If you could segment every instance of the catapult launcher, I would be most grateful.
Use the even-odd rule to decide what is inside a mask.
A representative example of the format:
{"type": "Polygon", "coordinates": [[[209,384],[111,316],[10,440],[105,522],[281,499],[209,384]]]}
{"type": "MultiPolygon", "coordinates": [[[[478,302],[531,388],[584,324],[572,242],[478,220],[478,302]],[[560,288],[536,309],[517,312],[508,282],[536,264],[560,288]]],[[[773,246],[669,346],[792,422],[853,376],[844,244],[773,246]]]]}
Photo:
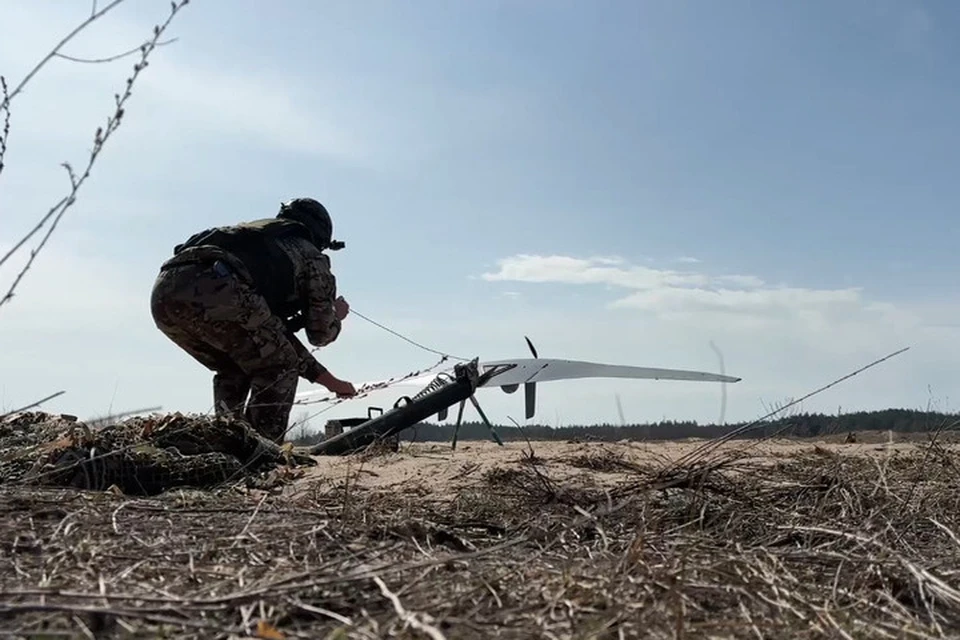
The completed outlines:
{"type": "Polygon", "coordinates": [[[372,417],[373,408],[368,413],[368,419],[355,418],[339,421],[343,426],[356,425],[313,446],[309,450],[312,455],[346,455],[399,435],[403,431],[416,425],[435,413],[440,421],[445,420],[451,407],[459,402],[459,411],[453,438],[453,448],[455,448],[466,402],[470,401],[491,433],[492,438],[502,447],[503,442],[487,418],[475,397],[476,389],[501,372],[510,365],[493,366],[480,374],[478,358],[466,363],[454,365],[452,376],[445,372],[436,376],[430,384],[412,398],[407,396],[401,397],[391,410],[372,417]]]}

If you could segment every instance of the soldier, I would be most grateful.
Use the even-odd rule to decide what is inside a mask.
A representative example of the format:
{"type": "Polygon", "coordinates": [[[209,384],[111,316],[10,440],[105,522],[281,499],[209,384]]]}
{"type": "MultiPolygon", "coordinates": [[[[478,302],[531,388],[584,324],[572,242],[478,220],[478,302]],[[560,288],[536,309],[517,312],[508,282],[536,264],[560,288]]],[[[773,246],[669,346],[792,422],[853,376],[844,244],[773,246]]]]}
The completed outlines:
{"type": "Polygon", "coordinates": [[[310,344],[321,348],[337,340],[350,305],[336,294],[336,279],[330,270],[330,259],[323,251],[342,249],[345,243],[332,239],[332,221],[324,205],[311,198],[298,198],[282,203],[276,217],[201,231],[174,248],[174,255],[162,265],[152,291],[151,310],[156,326],[187,353],[215,373],[212,384],[216,414],[244,417],[262,436],[279,443],[284,439],[299,377],[322,385],[341,398],[357,394],[352,384],[337,378],[315,359],[294,334],[302,327],[310,344]]]}

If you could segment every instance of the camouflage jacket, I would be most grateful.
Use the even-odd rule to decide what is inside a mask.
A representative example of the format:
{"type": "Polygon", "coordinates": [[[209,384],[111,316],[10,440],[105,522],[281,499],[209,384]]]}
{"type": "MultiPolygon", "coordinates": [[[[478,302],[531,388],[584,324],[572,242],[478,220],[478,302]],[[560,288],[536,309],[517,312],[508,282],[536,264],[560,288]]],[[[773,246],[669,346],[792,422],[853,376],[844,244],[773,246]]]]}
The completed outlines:
{"type": "Polygon", "coordinates": [[[295,268],[294,288],[301,303],[301,320],[290,324],[292,330],[297,330],[301,321],[309,343],[314,346],[321,347],[330,344],[339,336],[341,325],[334,303],[337,296],[337,285],[336,278],[331,270],[329,257],[307,241],[296,237],[289,237],[278,240],[280,245],[289,256],[295,268]]]}

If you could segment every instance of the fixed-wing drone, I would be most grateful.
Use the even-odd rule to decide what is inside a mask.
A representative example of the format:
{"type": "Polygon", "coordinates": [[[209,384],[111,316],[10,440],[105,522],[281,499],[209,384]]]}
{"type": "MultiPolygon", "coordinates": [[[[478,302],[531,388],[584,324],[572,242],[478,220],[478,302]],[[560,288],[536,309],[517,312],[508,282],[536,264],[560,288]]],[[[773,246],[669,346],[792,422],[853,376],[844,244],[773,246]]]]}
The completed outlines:
{"type": "MultiPolygon", "coordinates": [[[[685,370],[608,364],[587,361],[541,358],[529,338],[525,338],[533,358],[504,359],[478,362],[479,377],[476,383],[476,389],[498,387],[505,393],[513,394],[523,385],[525,400],[525,416],[528,420],[536,414],[536,388],[538,383],[589,378],[615,378],[694,381],[730,383],[739,382],[742,378],[720,374],[685,370]]],[[[415,398],[442,385],[445,379],[451,379],[451,369],[437,374],[430,374],[406,379],[392,384],[423,386],[423,390],[415,398]]],[[[317,395],[318,391],[308,391],[297,395],[299,399],[317,395]]],[[[470,395],[469,399],[485,421],[482,411],[474,397],[470,395]]],[[[436,414],[440,421],[446,420],[448,409],[443,409],[436,414]]],[[[463,414],[465,399],[460,404],[458,427],[463,414]]]]}

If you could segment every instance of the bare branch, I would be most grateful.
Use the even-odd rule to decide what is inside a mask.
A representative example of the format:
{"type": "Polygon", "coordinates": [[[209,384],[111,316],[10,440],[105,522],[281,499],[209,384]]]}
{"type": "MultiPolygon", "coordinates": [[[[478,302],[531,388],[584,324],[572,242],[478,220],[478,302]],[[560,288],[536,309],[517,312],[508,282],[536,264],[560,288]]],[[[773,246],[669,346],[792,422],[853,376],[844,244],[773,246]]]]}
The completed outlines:
{"type": "Polygon", "coordinates": [[[14,254],[33,236],[41,230],[46,223],[66,202],[68,198],[64,196],[60,201],[49,210],[40,220],[35,227],[16,243],[0,260],[0,267],[14,254]]]}
{"type": "MultiPolygon", "coordinates": [[[[180,9],[189,3],[189,0],[180,0],[180,2],[171,2],[171,11],[165,22],[153,28],[153,37],[140,47],[141,58],[133,67],[133,74],[126,79],[125,90],[122,95],[115,94],[116,111],[107,119],[106,127],[98,127],[94,136],[93,147],[83,172],[78,176],[71,165],[67,161],[62,164],[67,171],[71,187],[68,195],[60,199],[43,217],[33,229],[0,259],[0,267],[32,237],[36,234],[52,219],[52,223],[39,243],[30,253],[28,260],[16,277],[6,294],[0,300],[0,307],[13,298],[16,289],[56,228],[65,212],[75,203],[79,190],[90,175],[93,166],[110,136],[119,127],[125,112],[124,105],[131,96],[135,81],[147,66],[150,53],[157,47],[161,36],[180,9]]],[[[98,17],[123,0],[116,0],[107,7],[94,15],[98,17]]],[[[3,103],[6,107],[10,101],[8,97],[3,103]]],[[[19,85],[18,90],[25,84],[26,79],[19,85]]],[[[44,58],[49,59],[56,51],[44,58]]]]}
{"type": "MultiPolygon", "coordinates": [[[[73,62],[89,64],[100,64],[112,62],[129,56],[135,54],[141,50],[145,43],[121,53],[109,57],[99,58],[81,58],[58,53],[56,57],[73,62]]],[[[157,42],[155,46],[158,47],[167,45],[177,41],[177,37],[163,42],[157,42]]]]}

